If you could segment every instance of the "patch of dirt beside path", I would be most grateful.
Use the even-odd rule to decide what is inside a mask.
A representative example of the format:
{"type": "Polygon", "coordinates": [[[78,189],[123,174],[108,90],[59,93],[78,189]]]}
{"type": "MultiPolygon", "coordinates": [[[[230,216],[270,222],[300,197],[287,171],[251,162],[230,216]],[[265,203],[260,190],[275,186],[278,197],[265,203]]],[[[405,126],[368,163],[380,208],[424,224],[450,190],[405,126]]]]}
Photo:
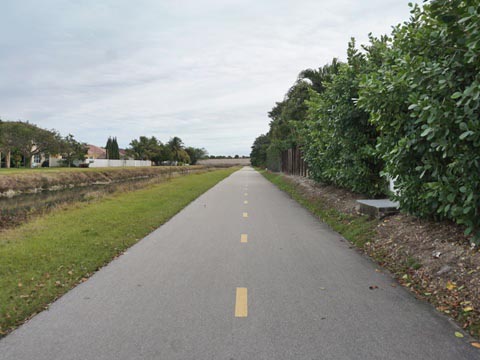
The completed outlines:
{"type": "MultiPolygon", "coordinates": [[[[375,220],[376,226],[374,234],[361,250],[373,258],[381,265],[391,271],[402,285],[406,287],[419,298],[434,304],[437,310],[453,318],[473,336],[480,338],[480,253],[478,247],[471,245],[469,238],[463,234],[463,228],[451,222],[436,222],[429,220],[416,218],[406,214],[397,214],[381,220],[375,220]]],[[[365,196],[331,186],[323,185],[302,177],[285,175],[286,179],[295,185],[302,194],[342,213],[355,214],[359,215],[356,200],[365,196]]]]}

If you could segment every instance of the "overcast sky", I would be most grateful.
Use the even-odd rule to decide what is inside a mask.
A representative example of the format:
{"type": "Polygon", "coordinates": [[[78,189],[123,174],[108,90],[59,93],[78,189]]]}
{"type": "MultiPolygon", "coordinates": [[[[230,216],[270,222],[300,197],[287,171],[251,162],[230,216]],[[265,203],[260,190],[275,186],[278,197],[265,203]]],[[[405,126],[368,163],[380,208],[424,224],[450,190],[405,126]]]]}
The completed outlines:
{"type": "Polygon", "coordinates": [[[27,120],[42,127],[56,129],[64,135],[70,133],[83,142],[104,146],[108,136],[117,136],[120,146],[125,147],[132,139],[142,135],[154,135],[164,142],[173,136],[180,136],[188,146],[206,147],[210,154],[248,155],[254,138],[268,130],[267,112],[281,99],[302,69],[322,66],[334,57],[345,59],[347,42],[353,35],[360,44],[365,42],[369,32],[379,35],[390,32],[392,26],[409,18],[408,0],[292,0],[134,0],[0,0],[0,117],[5,120],[27,120]]]}

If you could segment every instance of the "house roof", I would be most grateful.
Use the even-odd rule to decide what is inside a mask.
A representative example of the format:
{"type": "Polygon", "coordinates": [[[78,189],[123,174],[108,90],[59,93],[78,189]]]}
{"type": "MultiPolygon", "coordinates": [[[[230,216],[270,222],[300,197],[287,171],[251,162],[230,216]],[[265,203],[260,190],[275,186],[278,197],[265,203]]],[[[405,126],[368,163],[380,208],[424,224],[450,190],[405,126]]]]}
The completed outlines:
{"type": "MultiPolygon", "coordinates": [[[[97,159],[106,159],[106,149],[101,147],[95,146],[97,145],[88,144],[88,149],[87,156],[89,157],[93,157],[97,159]]],[[[121,158],[127,158],[127,156],[126,149],[119,149],[119,154],[121,158]]]]}
{"type": "Polygon", "coordinates": [[[88,149],[87,156],[92,157],[99,159],[105,159],[106,157],[106,151],[105,149],[94,145],[88,144],[88,149]]]}

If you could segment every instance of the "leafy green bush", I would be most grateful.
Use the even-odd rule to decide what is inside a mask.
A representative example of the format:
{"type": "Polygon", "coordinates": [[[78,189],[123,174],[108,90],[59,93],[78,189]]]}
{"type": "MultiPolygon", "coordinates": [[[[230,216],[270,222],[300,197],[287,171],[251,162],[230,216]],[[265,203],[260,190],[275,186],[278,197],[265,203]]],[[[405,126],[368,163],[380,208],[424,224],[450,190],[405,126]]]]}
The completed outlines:
{"type": "Polygon", "coordinates": [[[381,195],[386,190],[385,177],[395,178],[396,196],[403,210],[418,216],[449,219],[466,226],[466,234],[473,233],[475,241],[480,242],[480,10],[478,0],[432,0],[422,6],[413,6],[410,20],[394,28],[391,37],[370,38],[370,44],[363,47],[363,53],[356,50],[353,42],[349,44],[347,65],[336,61],[317,70],[308,69],[303,71],[282,102],[277,103],[269,114],[272,119],[267,137],[271,142],[262,154],[264,161],[278,168],[274,150],[283,150],[300,145],[304,151],[311,175],[315,180],[336,185],[373,196],[381,195]]]}
{"type": "Polygon", "coordinates": [[[267,150],[270,145],[271,141],[268,135],[260,135],[255,139],[254,143],[251,148],[252,150],[250,156],[252,166],[261,167],[265,167],[267,160],[267,150]]]}
{"type": "Polygon", "coordinates": [[[281,170],[281,148],[279,144],[272,143],[268,148],[266,154],[266,167],[270,170],[276,172],[282,171],[281,170]]]}
{"type": "MultiPolygon", "coordinates": [[[[369,114],[356,106],[355,100],[358,96],[359,76],[370,68],[369,58],[365,54],[361,54],[355,47],[353,39],[348,47],[348,64],[340,64],[338,72],[331,81],[326,81],[324,91],[320,93],[311,90],[310,101],[307,101],[309,122],[304,135],[306,139],[304,147],[306,160],[309,166],[311,177],[318,181],[332,184],[372,196],[384,194],[386,188],[385,181],[380,175],[383,165],[375,151],[377,133],[374,126],[369,123],[369,114]]],[[[374,53],[377,49],[373,45],[368,51],[374,53]]]]}
{"type": "Polygon", "coordinates": [[[417,5],[413,6],[411,20],[394,29],[392,43],[383,53],[383,63],[377,71],[366,74],[361,85],[359,106],[371,114],[371,120],[380,133],[378,148],[385,162],[385,171],[396,180],[395,184],[399,192],[397,197],[403,209],[416,215],[451,219],[467,227],[466,234],[476,231],[476,239],[480,239],[480,66],[480,8],[477,1],[437,0],[425,5],[423,9],[417,5]]]}

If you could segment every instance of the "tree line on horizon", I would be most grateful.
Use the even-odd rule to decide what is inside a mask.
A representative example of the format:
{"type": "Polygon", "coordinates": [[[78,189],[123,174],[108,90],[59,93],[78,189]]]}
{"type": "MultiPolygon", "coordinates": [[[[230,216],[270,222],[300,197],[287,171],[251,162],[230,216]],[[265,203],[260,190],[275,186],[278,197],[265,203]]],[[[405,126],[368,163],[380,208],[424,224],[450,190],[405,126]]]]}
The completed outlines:
{"type": "Polygon", "coordinates": [[[357,49],[354,38],[348,43],[346,63],[335,59],[320,68],[303,70],[282,101],[276,103],[268,115],[271,119],[269,133],[258,136],[252,146],[251,159],[253,165],[279,170],[282,152],[291,148],[300,148],[309,169],[309,176],[318,182],[331,184],[374,197],[388,194],[388,179],[394,179],[396,194],[389,194],[399,202],[402,209],[416,216],[451,220],[466,227],[466,235],[473,234],[476,242],[480,241],[480,8],[477,1],[451,0],[433,0],[421,6],[409,4],[412,8],[409,20],[394,27],[391,34],[378,37],[369,36],[369,43],[357,49]]]}
{"type": "Polygon", "coordinates": [[[29,122],[15,121],[2,121],[0,118],[0,155],[4,154],[5,162],[5,167],[9,168],[12,164],[15,167],[30,167],[33,156],[39,154],[50,154],[61,155],[65,166],[72,166],[75,160],[84,160],[87,152],[86,145],[76,140],[72,134],[63,137],[55,130],[49,130],[41,128],[29,122]]]}
{"type": "MultiPolygon", "coordinates": [[[[0,120],[0,160],[4,157],[5,167],[30,167],[33,156],[39,154],[61,156],[63,166],[74,166],[86,159],[88,148],[87,144],[76,140],[72,134],[63,137],[55,130],[47,130],[28,122],[18,121],[4,121],[0,120]]],[[[140,136],[139,139],[132,140],[125,152],[127,157],[131,157],[138,160],[151,160],[154,165],[171,164],[196,164],[198,160],[209,157],[205,148],[186,147],[179,137],[172,137],[168,142],[164,144],[153,136],[152,137],[140,136]]],[[[116,137],[109,137],[104,148],[108,159],[121,159],[120,150],[116,137]]]]}
{"type": "Polygon", "coordinates": [[[182,140],[178,137],[174,136],[168,142],[164,144],[154,136],[149,137],[145,136],[140,136],[139,138],[131,141],[128,148],[126,150],[127,155],[140,160],[149,160],[158,165],[165,163],[175,163],[195,165],[199,160],[209,157],[206,149],[202,148],[189,147],[185,146],[182,140]]]}

